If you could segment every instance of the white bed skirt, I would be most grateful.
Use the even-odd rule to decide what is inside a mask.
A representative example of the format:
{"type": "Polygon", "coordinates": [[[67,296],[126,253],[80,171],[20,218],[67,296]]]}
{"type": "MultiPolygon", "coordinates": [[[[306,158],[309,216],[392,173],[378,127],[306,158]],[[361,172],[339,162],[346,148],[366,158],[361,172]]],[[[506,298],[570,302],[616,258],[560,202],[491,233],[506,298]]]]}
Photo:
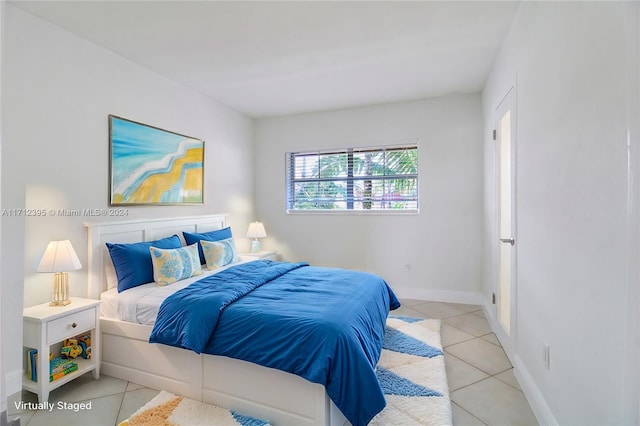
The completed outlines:
{"type": "Polygon", "coordinates": [[[341,426],[350,424],[327,395],[324,387],[289,373],[243,361],[221,356],[198,354],[192,351],[148,342],[152,327],[109,319],[101,318],[102,356],[101,372],[107,375],[126,380],[154,389],[163,390],[227,408],[243,414],[268,420],[274,425],[292,425],[341,426]]]}

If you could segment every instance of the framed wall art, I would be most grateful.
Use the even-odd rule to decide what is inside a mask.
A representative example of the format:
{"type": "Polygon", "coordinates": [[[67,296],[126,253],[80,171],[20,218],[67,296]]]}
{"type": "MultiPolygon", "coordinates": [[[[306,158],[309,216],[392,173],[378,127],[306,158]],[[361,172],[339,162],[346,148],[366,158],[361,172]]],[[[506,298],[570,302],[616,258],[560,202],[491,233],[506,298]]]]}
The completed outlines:
{"type": "Polygon", "coordinates": [[[162,205],[203,204],[204,162],[204,141],[113,115],[109,115],[110,162],[109,167],[110,177],[109,205],[162,205]]]}

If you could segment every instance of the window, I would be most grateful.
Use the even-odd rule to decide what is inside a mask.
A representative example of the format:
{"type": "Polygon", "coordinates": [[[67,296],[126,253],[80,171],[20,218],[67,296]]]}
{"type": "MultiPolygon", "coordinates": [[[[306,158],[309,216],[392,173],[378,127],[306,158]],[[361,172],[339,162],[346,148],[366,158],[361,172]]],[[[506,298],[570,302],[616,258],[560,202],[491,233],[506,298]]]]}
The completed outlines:
{"type": "Polygon", "coordinates": [[[361,148],[353,148],[305,152],[291,152],[286,154],[286,189],[287,211],[345,210],[362,211],[383,211],[418,210],[418,144],[414,143],[407,145],[361,148]]]}

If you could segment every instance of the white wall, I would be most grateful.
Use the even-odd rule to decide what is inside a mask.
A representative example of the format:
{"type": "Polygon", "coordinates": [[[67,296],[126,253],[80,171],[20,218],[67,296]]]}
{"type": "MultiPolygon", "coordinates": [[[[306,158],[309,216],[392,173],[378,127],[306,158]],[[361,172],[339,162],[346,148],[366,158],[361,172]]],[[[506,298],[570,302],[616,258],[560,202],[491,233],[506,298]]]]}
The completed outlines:
{"type": "MultiPolygon", "coordinates": [[[[251,174],[253,125],[247,117],[128,61],[68,32],[60,29],[7,4],[2,56],[2,119],[3,123],[2,204],[3,209],[38,208],[96,209],[108,207],[108,114],[114,114],[205,140],[205,206],[130,207],[128,218],[162,217],[226,212],[230,214],[230,225],[244,230],[253,216],[253,178],[251,174]]],[[[47,242],[54,239],[70,239],[86,269],[70,274],[71,292],[74,296],[86,296],[87,242],[83,220],[108,221],[114,218],[66,217],[16,217],[2,216],[3,342],[20,342],[22,307],[49,301],[53,277],[48,274],[36,274],[35,270],[47,242]]],[[[17,391],[15,378],[21,368],[20,349],[15,345],[2,344],[10,394],[17,391]]],[[[248,240],[240,239],[240,245],[248,247],[248,240]]]]}
{"type": "MultiPolygon", "coordinates": [[[[7,409],[7,398],[4,361],[3,358],[3,351],[0,349],[0,421],[2,421],[2,415],[7,409]]],[[[3,35],[5,26],[4,21],[4,15],[5,3],[0,1],[0,47],[4,39],[4,35],[3,35]]],[[[0,111],[0,171],[2,166],[2,121],[1,108],[0,111]]],[[[6,324],[6,320],[4,316],[5,310],[3,307],[0,322],[0,342],[2,342],[2,328],[3,328],[2,324],[6,324]]],[[[2,86],[1,82],[2,70],[2,56],[0,53],[0,99],[2,94],[2,86]]],[[[0,281],[0,307],[4,306],[2,303],[2,296],[5,287],[0,281]]],[[[0,276],[1,278],[2,263],[0,261],[0,276]]],[[[0,211],[2,207],[2,201],[0,195],[0,211]]],[[[0,230],[1,230],[2,224],[0,220],[0,230]]],[[[1,240],[1,232],[0,233],[0,242],[1,240]]],[[[1,250],[1,243],[0,245],[0,252],[1,250]]]]}
{"type": "Polygon", "coordinates": [[[511,345],[517,374],[542,424],[638,424],[638,273],[638,130],[638,4],[617,2],[523,2],[482,94],[485,120],[485,220],[486,254],[483,294],[486,305],[495,282],[494,262],[496,245],[494,200],[493,143],[489,137],[495,119],[494,110],[511,85],[517,81],[517,245],[517,331],[511,345]],[[550,345],[551,368],[547,371],[543,360],[543,343],[550,345]]]}
{"type": "Polygon", "coordinates": [[[275,249],[287,260],[305,260],[317,265],[352,268],[381,274],[400,296],[438,300],[477,301],[481,268],[482,182],[482,119],[479,95],[441,97],[435,99],[257,120],[255,138],[256,198],[257,218],[264,222],[268,236],[263,243],[264,248],[275,249]],[[285,214],[285,153],[289,151],[336,147],[367,146],[401,141],[411,138],[419,138],[420,210],[419,215],[363,214],[285,214]]]}

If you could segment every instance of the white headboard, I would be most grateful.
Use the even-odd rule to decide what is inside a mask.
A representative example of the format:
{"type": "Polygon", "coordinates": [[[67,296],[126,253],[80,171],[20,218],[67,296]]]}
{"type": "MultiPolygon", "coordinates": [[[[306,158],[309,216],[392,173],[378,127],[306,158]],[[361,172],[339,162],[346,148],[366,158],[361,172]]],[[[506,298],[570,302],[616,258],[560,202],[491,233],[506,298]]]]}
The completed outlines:
{"type": "Polygon", "coordinates": [[[201,233],[224,228],[226,224],[226,214],[167,218],[100,223],[85,222],[84,225],[88,230],[88,298],[99,299],[101,293],[107,289],[104,267],[105,256],[109,256],[105,243],[129,243],[154,240],[177,234],[184,244],[183,231],[201,233]]]}

